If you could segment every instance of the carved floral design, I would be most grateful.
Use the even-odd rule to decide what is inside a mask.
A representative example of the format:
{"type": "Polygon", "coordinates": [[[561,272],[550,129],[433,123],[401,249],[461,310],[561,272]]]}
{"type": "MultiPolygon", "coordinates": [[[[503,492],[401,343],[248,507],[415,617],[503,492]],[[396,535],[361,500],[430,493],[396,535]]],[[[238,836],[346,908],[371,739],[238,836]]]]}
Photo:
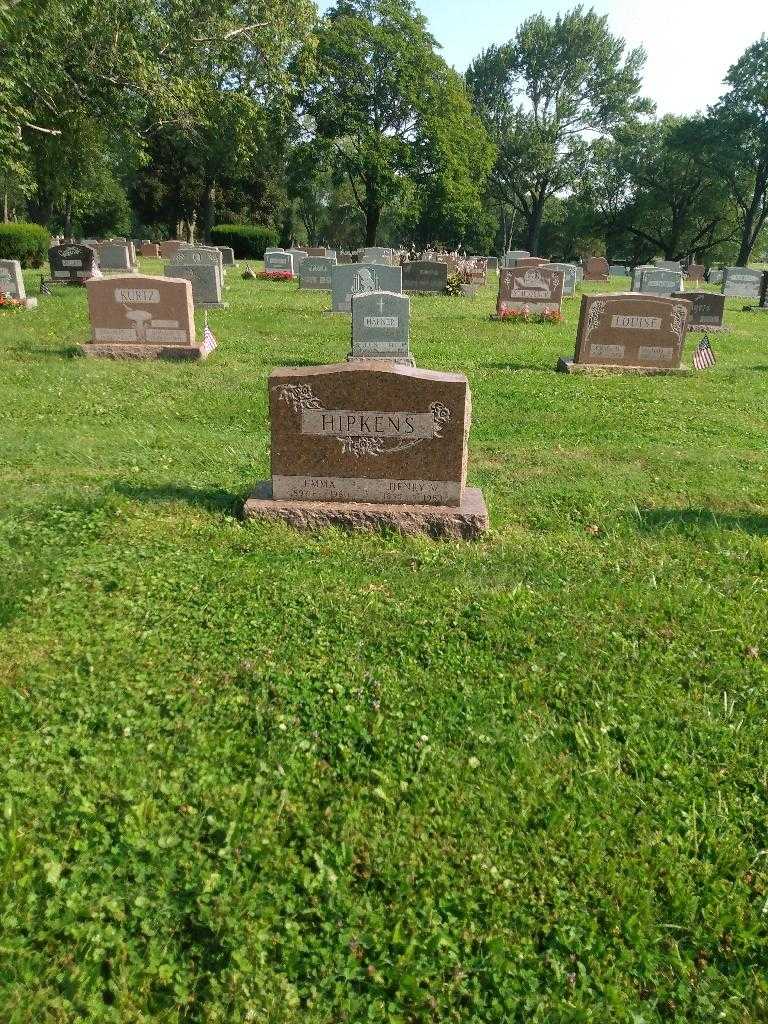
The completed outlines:
{"type": "Polygon", "coordinates": [[[297,413],[304,409],[322,409],[323,407],[320,401],[314,394],[310,385],[302,384],[292,384],[288,385],[283,385],[280,390],[279,401],[283,401],[290,404],[297,413]]]}
{"type": "Polygon", "coordinates": [[[608,304],[602,300],[596,300],[590,306],[588,312],[586,325],[585,342],[589,340],[590,335],[595,328],[599,325],[600,319],[605,312],[608,304]]]}
{"type": "Polygon", "coordinates": [[[670,331],[682,340],[683,326],[686,316],[686,308],[679,304],[678,304],[673,307],[671,317],[671,324],[670,331]]]}

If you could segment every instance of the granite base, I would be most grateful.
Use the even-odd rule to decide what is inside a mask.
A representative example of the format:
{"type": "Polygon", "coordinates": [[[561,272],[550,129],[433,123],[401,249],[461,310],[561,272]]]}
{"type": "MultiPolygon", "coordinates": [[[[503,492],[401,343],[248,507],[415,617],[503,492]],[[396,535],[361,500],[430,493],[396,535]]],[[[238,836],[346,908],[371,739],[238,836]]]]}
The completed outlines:
{"type": "Polygon", "coordinates": [[[475,488],[465,488],[463,502],[458,506],[443,506],[365,503],[346,503],[273,500],[271,480],[258,483],[255,490],[243,504],[243,519],[282,522],[300,530],[312,530],[327,527],[335,527],[355,532],[376,532],[387,528],[405,535],[425,534],[436,539],[475,540],[490,529],[488,515],[482,491],[475,488]]]}
{"type": "Polygon", "coordinates": [[[688,373],[688,368],[684,366],[671,368],[615,365],[580,364],[568,359],[560,358],[556,367],[557,372],[570,373],[595,374],[595,375],[608,374],[653,375],[678,375],[688,373]]]}
{"type": "Polygon", "coordinates": [[[119,360],[143,359],[150,360],[203,361],[218,346],[201,344],[192,346],[148,344],[144,343],[95,343],[91,342],[78,346],[79,353],[85,357],[119,360]]]}

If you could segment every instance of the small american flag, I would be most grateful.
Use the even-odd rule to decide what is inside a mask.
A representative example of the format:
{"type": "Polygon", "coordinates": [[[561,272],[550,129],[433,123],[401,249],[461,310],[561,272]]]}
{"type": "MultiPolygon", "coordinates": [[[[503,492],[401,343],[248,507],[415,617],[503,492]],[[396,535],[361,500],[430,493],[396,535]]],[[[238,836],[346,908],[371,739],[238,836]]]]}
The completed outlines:
{"type": "Polygon", "coordinates": [[[202,346],[205,352],[208,353],[214,350],[217,345],[216,339],[208,324],[207,312],[205,315],[205,321],[203,341],[202,346]]]}
{"type": "Polygon", "coordinates": [[[40,295],[51,295],[50,286],[50,282],[42,274],[40,284],[40,295]]]}
{"type": "Polygon", "coordinates": [[[695,348],[693,356],[693,364],[695,369],[700,370],[713,367],[716,362],[715,356],[710,344],[709,338],[705,335],[699,344],[695,348]]]}

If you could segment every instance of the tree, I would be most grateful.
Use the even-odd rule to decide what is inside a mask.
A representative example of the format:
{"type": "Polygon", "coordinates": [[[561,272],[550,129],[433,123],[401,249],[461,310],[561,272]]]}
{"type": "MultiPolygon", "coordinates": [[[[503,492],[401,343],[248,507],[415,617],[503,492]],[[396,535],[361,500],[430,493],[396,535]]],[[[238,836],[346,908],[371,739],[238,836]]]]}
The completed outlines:
{"type": "Polygon", "coordinates": [[[713,166],[737,210],[740,239],[737,265],[747,266],[760,234],[768,221],[768,39],[763,35],[760,40],[748,48],[736,64],[731,67],[725,81],[731,88],[710,112],[712,117],[707,149],[713,166]]]}
{"type": "Polygon", "coordinates": [[[605,137],[653,107],[639,95],[645,52],[638,48],[624,55],[625,41],[608,33],[607,18],[579,7],[549,22],[541,13],[526,19],[511,42],[484,51],[468,68],[466,79],[476,107],[499,151],[492,179],[500,203],[510,203],[519,213],[525,226],[525,245],[532,253],[537,251],[546,201],[571,187],[587,166],[590,145],[587,134],[605,137]]]}
{"type": "Polygon", "coordinates": [[[318,78],[308,96],[307,113],[314,123],[317,136],[331,146],[334,161],[346,176],[357,206],[365,220],[365,244],[375,244],[383,211],[402,194],[409,180],[425,183],[431,174],[440,174],[444,186],[452,180],[451,190],[464,202],[473,190],[481,190],[484,184],[482,168],[489,147],[483,130],[472,114],[463,86],[435,50],[436,43],[426,29],[426,21],[410,0],[339,0],[319,25],[317,54],[318,78]],[[473,148],[477,152],[479,175],[466,174],[473,148]]]}

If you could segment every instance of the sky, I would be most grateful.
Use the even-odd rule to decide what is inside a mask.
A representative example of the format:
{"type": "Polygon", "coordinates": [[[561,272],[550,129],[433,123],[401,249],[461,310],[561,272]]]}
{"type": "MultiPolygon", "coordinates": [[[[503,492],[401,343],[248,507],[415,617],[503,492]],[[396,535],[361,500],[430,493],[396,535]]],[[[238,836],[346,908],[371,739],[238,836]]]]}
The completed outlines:
{"type": "MultiPolygon", "coordinates": [[[[722,81],[729,68],[762,33],[768,34],[768,0],[735,0],[732,6],[725,0],[584,0],[583,5],[608,15],[611,32],[624,37],[631,48],[642,45],[647,53],[644,93],[656,103],[659,115],[693,113],[716,101],[724,91],[722,81]]],[[[540,12],[550,17],[574,8],[578,2],[564,3],[559,0],[417,0],[417,5],[429,20],[431,32],[441,45],[444,58],[459,71],[464,71],[473,58],[490,45],[504,43],[513,36],[518,25],[529,15],[540,12]]],[[[330,0],[321,0],[319,5],[323,11],[331,6],[330,0]]]]}

